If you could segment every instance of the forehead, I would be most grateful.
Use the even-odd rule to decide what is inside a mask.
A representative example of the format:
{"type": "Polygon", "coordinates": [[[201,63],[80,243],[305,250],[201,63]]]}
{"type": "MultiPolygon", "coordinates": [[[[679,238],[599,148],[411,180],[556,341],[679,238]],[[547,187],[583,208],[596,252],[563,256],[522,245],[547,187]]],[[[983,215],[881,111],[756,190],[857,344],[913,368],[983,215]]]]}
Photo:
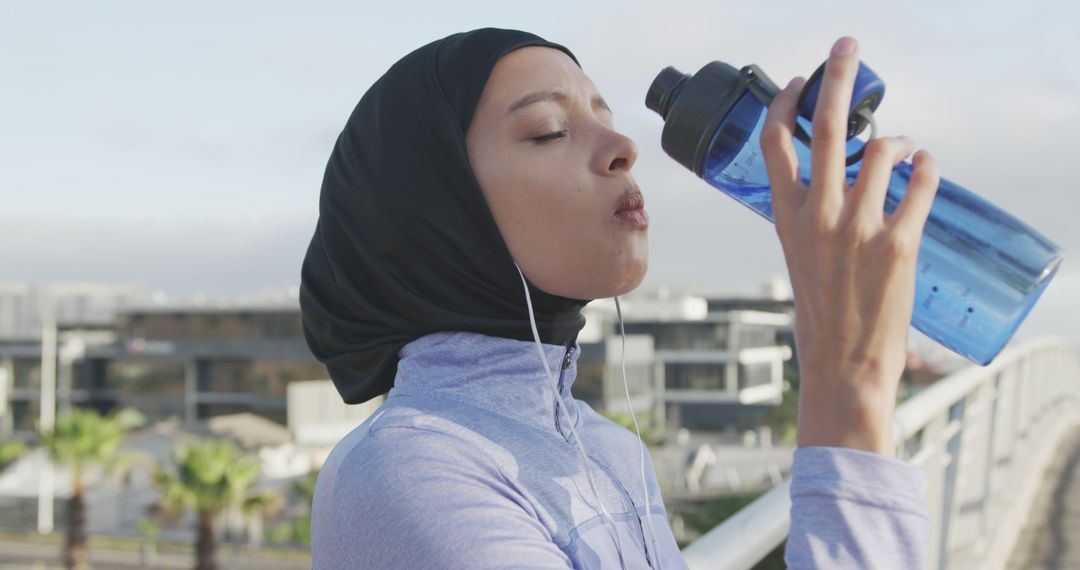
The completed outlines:
{"type": "Polygon", "coordinates": [[[517,49],[500,58],[490,74],[481,99],[481,105],[486,104],[504,107],[500,111],[505,112],[508,106],[523,95],[542,90],[551,90],[564,92],[573,97],[591,99],[596,93],[595,87],[588,77],[568,55],[557,49],[538,46],[531,46],[517,49]]]}

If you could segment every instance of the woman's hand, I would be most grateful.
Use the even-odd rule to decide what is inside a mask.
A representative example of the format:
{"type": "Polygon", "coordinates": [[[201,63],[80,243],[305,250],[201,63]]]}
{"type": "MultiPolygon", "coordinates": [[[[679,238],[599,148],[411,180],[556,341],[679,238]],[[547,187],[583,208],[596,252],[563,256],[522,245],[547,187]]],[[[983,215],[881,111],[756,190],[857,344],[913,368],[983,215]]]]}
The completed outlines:
{"type": "Polygon", "coordinates": [[[894,214],[885,215],[884,202],[893,167],[911,153],[915,145],[905,137],[880,137],[868,143],[856,182],[850,187],[845,178],[846,139],[848,111],[859,61],[855,39],[846,37],[836,43],[827,63],[813,121],[811,179],[809,188],[801,182],[793,142],[797,97],[805,81],[797,76],[771,103],[760,139],[771,185],[774,217],[792,282],[796,313],[795,332],[801,379],[797,445],[845,447],[894,455],[891,425],[899,378],[905,366],[907,334],[913,308],[916,260],[923,228],[940,181],[936,161],[925,151],[916,152],[908,190],[894,214]]]}

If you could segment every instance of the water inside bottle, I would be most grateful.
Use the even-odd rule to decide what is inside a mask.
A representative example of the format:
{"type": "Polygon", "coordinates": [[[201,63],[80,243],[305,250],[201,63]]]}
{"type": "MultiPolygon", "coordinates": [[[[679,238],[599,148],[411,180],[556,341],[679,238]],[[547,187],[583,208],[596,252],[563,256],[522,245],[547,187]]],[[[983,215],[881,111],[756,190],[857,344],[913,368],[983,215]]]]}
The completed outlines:
{"type": "MultiPolygon", "coordinates": [[[[1054,276],[1063,257],[1059,248],[1027,225],[978,196],[942,177],[937,194],[923,233],[917,263],[912,325],[934,340],[977,363],[988,364],[1012,336],[1054,276]]],[[[705,159],[702,178],[775,224],[765,162],[758,142],[765,117],[765,108],[749,93],[737,103],[717,133],[705,159]]],[[[883,210],[892,214],[904,195],[914,167],[906,161],[894,166],[883,210]]],[[[793,138],[803,183],[810,185],[810,148],[793,138]]],[[[855,184],[860,162],[847,168],[847,184],[855,184]]],[[[848,155],[860,148],[865,142],[855,138],[847,143],[848,155]]],[[[810,122],[797,118],[809,134],[810,122]]]]}

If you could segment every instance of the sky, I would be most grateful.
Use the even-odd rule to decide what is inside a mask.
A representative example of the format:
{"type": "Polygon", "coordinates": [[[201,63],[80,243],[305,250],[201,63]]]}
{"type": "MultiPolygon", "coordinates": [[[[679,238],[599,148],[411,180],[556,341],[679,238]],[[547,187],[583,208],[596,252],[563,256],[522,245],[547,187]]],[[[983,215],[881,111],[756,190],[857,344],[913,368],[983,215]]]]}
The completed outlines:
{"type": "Polygon", "coordinates": [[[1068,1],[875,3],[851,1],[812,2],[644,1],[451,2],[60,2],[0,2],[0,282],[76,281],[138,283],[173,296],[239,294],[298,286],[300,265],[317,218],[319,184],[334,140],[361,95],[391,64],[414,48],[454,32],[488,26],[524,29],[570,47],[615,112],[616,127],[636,140],[641,153],[633,170],[651,211],[650,270],[641,290],[665,286],[715,293],[754,293],[765,279],[788,275],[774,227],[674,162],[660,149],[661,118],[644,107],[644,95],[655,75],[668,64],[690,74],[714,59],[740,66],[756,62],[781,86],[793,75],[807,76],[824,60],[833,41],[844,34],[859,39],[861,58],[884,79],[888,90],[876,117],[882,135],[906,134],[937,157],[943,176],[1003,207],[1063,247],[1068,255],[1060,273],[1024,325],[1033,333],[1080,334],[1080,266],[1070,256],[1080,249],[1080,188],[1076,183],[1080,125],[1080,40],[1075,32],[1080,4],[1068,1]]]}

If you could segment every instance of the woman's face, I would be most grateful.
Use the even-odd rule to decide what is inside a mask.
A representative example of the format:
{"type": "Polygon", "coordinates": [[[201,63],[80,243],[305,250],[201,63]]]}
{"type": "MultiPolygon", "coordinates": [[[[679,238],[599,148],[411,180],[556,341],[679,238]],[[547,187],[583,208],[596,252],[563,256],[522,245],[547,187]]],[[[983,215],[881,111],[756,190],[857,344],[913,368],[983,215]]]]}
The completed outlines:
{"type": "Polygon", "coordinates": [[[568,55],[556,49],[534,46],[516,49],[500,59],[490,75],[467,133],[467,146],[471,166],[509,251],[529,280],[540,289],[551,294],[580,299],[606,298],[633,290],[642,280],[647,268],[647,218],[639,190],[630,171],[638,155],[634,141],[614,130],[613,115],[590,80],[568,55]]]}

